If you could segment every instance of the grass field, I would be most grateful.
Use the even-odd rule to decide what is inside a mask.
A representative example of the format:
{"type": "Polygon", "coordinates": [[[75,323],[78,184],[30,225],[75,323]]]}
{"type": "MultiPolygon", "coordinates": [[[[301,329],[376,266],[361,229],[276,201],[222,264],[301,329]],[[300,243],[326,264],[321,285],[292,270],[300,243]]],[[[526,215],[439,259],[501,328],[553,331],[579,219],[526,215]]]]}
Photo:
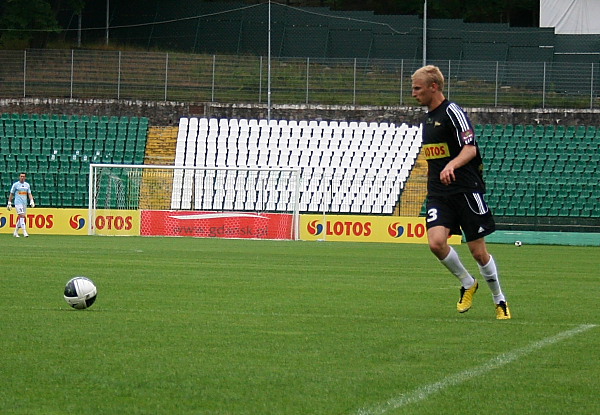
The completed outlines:
{"type": "MultiPolygon", "coordinates": [[[[509,321],[496,321],[490,291],[483,282],[470,312],[460,315],[455,310],[459,285],[422,245],[254,241],[172,238],[38,236],[17,239],[0,234],[2,247],[0,289],[0,414],[294,414],[600,414],[600,319],[598,315],[600,257],[598,248],[580,247],[489,245],[498,263],[514,317],[509,321]],[[65,282],[75,274],[93,278],[100,293],[92,308],[81,311],[70,309],[61,296],[65,282]]],[[[464,245],[457,248],[470,270],[477,270],[464,245]]]]}

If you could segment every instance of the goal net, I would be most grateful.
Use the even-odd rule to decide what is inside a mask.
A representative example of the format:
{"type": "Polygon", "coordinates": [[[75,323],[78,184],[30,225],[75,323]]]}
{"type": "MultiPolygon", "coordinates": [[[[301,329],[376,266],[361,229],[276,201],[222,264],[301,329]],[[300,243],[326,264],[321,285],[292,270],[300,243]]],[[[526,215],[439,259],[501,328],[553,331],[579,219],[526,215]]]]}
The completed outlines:
{"type": "Polygon", "coordinates": [[[276,239],[299,239],[300,170],[287,168],[230,168],[142,165],[91,164],[89,180],[89,234],[105,234],[105,218],[114,218],[126,211],[140,212],[140,234],[144,236],[183,236],[276,239]]]}

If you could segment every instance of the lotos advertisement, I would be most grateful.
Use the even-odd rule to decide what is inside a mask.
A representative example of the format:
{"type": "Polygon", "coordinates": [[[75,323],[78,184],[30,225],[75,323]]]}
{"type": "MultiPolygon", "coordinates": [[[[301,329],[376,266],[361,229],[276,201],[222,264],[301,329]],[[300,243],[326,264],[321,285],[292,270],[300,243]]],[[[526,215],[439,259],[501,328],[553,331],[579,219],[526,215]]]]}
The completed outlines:
{"type": "MultiPolygon", "coordinates": [[[[98,210],[94,222],[94,234],[99,235],[185,236],[219,238],[276,239],[293,239],[293,215],[286,214],[239,212],[170,211],[98,210]]],[[[415,217],[334,215],[300,215],[300,232],[299,239],[308,241],[312,240],[399,243],[427,243],[425,218],[415,217]]],[[[27,210],[26,223],[29,234],[87,235],[89,231],[88,209],[61,209],[31,208],[27,210]]],[[[0,209],[0,234],[8,234],[14,231],[18,216],[14,210],[0,209]]],[[[461,244],[461,236],[452,236],[449,241],[454,244],[461,244]]]]}
{"type": "MultiPolygon", "coordinates": [[[[347,241],[358,242],[412,243],[418,243],[427,244],[425,218],[418,217],[372,216],[328,215],[301,215],[300,224],[300,239],[305,240],[347,241]]],[[[461,244],[462,236],[452,236],[448,242],[455,244],[461,244]]]]}
{"type": "MultiPolygon", "coordinates": [[[[60,209],[38,208],[28,208],[26,216],[26,226],[30,235],[43,234],[68,235],[87,235],[89,229],[87,209],[60,209]]],[[[133,210],[111,211],[97,210],[95,220],[95,235],[139,235],[139,222],[140,212],[133,210]]],[[[14,209],[9,211],[3,208],[0,212],[0,233],[10,233],[14,232],[18,216],[14,209]]]]}

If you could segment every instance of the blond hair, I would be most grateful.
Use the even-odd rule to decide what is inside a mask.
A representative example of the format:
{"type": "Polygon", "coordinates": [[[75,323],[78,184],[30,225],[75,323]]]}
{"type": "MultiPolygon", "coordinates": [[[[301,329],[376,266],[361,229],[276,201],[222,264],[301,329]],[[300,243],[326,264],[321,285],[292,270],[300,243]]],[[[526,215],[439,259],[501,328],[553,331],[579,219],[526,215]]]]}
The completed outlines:
{"type": "Polygon", "coordinates": [[[419,78],[425,80],[429,86],[435,83],[438,85],[440,91],[443,91],[444,85],[444,76],[438,66],[430,65],[426,66],[422,67],[415,71],[412,76],[411,79],[419,78]]]}

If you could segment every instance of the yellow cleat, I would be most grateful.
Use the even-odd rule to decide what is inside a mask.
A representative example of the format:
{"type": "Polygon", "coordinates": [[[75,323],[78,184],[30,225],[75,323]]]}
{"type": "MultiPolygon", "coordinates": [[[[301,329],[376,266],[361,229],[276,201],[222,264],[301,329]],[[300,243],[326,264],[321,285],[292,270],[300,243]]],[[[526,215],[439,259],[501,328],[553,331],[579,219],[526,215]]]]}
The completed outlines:
{"type": "Polygon", "coordinates": [[[511,319],[511,313],[507,303],[505,301],[501,301],[498,305],[497,303],[495,307],[496,313],[496,318],[500,320],[509,319],[511,319]]]}
{"type": "Polygon", "coordinates": [[[468,289],[461,287],[460,292],[460,298],[457,304],[457,312],[463,313],[467,311],[472,307],[473,297],[478,288],[478,283],[476,279],[474,285],[468,289]]]}

